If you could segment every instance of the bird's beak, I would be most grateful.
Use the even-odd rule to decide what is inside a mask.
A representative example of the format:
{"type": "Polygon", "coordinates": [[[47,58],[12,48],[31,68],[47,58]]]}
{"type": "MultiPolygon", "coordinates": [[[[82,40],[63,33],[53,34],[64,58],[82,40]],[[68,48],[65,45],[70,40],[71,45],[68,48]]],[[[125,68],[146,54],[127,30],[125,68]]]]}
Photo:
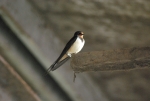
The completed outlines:
{"type": "Polygon", "coordinates": [[[83,31],[82,33],[81,31],[80,36],[84,35],[83,31]]]}

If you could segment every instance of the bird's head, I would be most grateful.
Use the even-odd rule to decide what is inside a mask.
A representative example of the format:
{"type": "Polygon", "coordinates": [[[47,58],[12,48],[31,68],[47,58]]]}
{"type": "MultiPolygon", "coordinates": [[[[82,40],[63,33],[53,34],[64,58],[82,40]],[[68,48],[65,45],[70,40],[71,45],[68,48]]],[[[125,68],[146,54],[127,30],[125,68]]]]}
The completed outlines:
{"type": "Polygon", "coordinates": [[[75,36],[80,36],[78,37],[83,38],[84,34],[82,31],[76,31],[74,35],[75,36]]]}

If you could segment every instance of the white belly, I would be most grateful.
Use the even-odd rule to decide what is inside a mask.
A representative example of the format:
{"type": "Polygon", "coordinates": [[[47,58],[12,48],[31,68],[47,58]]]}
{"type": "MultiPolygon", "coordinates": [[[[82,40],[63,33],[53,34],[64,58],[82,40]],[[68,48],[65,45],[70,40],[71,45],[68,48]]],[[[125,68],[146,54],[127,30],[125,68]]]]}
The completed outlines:
{"type": "Polygon", "coordinates": [[[85,42],[83,38],[83,41],[78,37],[74,43],[68,51],[67,53],[71,54],[74,53],[78,53],[80,50],[81,52],[81,50],[83,47],[85,42]]]}

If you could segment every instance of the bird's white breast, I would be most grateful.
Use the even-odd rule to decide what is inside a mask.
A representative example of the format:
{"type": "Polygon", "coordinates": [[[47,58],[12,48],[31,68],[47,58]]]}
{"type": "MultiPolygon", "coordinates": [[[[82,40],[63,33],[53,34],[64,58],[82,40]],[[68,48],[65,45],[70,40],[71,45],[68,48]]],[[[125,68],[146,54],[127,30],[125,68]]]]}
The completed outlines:
{"type": "Polygon", "coordinates": [[[77,52],[81,51],[82,47],[83,48],[85,41],[84,39],[80,39],[79,36],[74,43],[70,48],[68,51],[69,54],[75,53],[79,53],[77,52]]]}

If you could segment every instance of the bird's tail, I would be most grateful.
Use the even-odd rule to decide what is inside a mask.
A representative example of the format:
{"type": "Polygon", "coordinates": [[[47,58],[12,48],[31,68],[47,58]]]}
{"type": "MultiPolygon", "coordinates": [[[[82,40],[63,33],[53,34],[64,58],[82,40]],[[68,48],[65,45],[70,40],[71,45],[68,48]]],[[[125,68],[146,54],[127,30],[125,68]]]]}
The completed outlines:
{"type": "Polygon", "coordinates": [[[56,63],[55,61],[47,70],[47,72],[53,71],[54,66],[55,68],[56,63]]]}
{"type": "Polygon", "coordinates": [[[54,62],[47,70],[47,73],[51,71],[53,71],[57,69],[58,68],[68,60],[70,59],[70,57],[66,57],[65,59],[57,63],[58,62],[54,62]]]}
{"type": "Polygon", "coordinates": [[[54,66],[51,70],[52,71],[56,70],[58,68],[68,60],[71,58],[69,57],[68,57],[63,60],[59,62],[55,65],[54,66]]]}

